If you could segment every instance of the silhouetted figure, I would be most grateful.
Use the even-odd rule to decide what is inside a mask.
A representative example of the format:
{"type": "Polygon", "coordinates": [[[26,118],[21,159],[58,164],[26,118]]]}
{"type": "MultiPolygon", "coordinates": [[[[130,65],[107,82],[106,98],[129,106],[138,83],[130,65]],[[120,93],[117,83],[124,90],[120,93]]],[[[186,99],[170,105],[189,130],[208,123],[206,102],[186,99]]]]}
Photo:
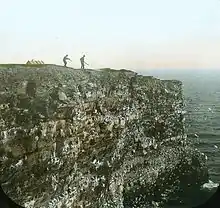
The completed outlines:
{"type": "Polygon", "coordinates": [[[85,55],[82,55],[84,56],[80,58],[81,65],[81,69],[85,69],[85,64],[89,65],[85,62],[84,58],[85,60],[85,55]]]}
{"type": "Polygon", "coordinates": [[[69,59],[68,56],[69,55],[64,56],[63,60],[65,68],[67,64],[67,60],[70,60],[71,61],[70,57],[69,59]]]}
{"type": "Polygon", "coordinates": [[[0,207],[3,208],[25,208],[17,204],[8,197],[4,192],[1,186],[0,187],[0,207]]]}

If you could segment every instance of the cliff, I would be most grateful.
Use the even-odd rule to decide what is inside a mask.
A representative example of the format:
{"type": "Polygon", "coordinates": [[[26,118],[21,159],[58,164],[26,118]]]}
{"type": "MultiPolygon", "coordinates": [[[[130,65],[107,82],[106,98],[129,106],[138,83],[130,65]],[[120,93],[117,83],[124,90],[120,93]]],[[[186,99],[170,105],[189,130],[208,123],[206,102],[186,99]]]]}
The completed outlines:
{"type": "Polygon", "coordinates": [[[0,168],[0,181],[5,192],[10,197],[17,203],[26,207],[90,207],[95,208],[100,207],[138,207],[147,203],[152,207],[161,204],[173,198],[172,192],[186,192],[191,187],[199,186],[208,180],[207,170],[204,156],[194,149],[185,136],[182,91],[182,83],[174,80],[161,80],[148,76],[142,76],[127,70],[113,70],[109,69],[95,70],[80,70],[51,65],[28,66],[22,65],[0,65],[0,72],[0,168]]]}

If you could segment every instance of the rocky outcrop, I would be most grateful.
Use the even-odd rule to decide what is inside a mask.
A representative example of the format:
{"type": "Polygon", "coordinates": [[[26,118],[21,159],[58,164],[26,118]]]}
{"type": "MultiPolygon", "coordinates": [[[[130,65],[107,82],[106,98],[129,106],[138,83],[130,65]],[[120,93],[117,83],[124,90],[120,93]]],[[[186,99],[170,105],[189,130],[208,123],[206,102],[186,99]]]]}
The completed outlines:
{"type": "Polygon", "coordinates": [[[198,186],[207,181],[208,177],[204,157],[190,145],[185,136],[182,91],[182,85],[180,81],[161,80],[148,76],[142,76],[131,71],[106,69],[98,70],[80,70],[51,65],[37,66],[26,66],[12,65],[0,67],[0,132],[0,181],[5,192],[17,203],[26,207],[114,207],[140,207],[148,202],[151,208],[172,199],[172,191],[181,192],[192,186],[198,186]]]}
{"type": "Polygon", "coordinates": [[[42,64],[46,64],[41,60],[36,60],[32,59],[30,62],[29,60],[25,63],[28,65],[33,64],[37,65],[42,64]]]}

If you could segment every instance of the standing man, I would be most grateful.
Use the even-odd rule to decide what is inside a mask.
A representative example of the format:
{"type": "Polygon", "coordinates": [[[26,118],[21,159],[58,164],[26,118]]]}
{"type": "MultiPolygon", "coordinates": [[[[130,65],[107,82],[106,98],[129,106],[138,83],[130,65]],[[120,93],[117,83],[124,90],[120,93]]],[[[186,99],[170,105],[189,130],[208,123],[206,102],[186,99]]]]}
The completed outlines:
{"type": "Polygon", "coordinates": [[[67,54],[66,57],[65,55],[63,59],[64,65],[64,67],[68,67],[66,66],[67,64],[67,60],[70,60],[71,61],[70,57],[69,59],[67,54]]]}
{"type": "Polygon", "coordinates": [[[85,62],[84,57],[85,59],[85,55],[82,55],[84,56],[80,58],[81,65],[81,69],[85,69],[85,64],[89,65],[85,62]]]}

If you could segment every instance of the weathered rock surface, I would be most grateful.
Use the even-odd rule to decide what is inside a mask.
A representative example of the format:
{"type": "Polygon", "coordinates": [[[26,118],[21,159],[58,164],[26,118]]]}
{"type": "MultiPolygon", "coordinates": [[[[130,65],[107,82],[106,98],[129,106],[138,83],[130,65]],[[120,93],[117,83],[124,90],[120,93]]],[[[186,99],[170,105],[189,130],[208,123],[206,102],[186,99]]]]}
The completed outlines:
{"type": "Polygon", "coordinates": [[[189,144],[185,135],[183,110],[182,85],[179,81],[159,80],[155,78],[138,75],[132,71],[122,70],[117,71],[108,69],[98,70],[78,70],[53,65],[31,66],[8,65],[0,67],[0,181],[5,192],[17,203],[26,207],[90,207],[95,208],[100,207],[140,207],[144,204],[149,203],[149,207],[154,207],[172,197],[172,191],[185,191],[191,186],[199,186],[208,180],[205,158],[189,144]]]}

